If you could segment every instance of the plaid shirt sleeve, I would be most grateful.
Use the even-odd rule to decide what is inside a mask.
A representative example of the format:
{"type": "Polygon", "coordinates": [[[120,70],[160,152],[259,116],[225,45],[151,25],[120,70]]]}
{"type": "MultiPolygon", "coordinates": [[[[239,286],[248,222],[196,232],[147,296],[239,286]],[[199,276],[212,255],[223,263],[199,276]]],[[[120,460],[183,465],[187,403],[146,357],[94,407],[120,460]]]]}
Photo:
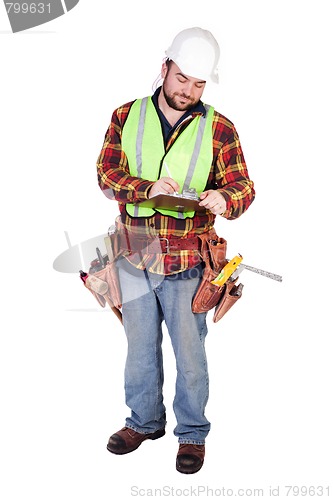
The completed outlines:
{"type": "Polygon", "coordinates": [[[114,111],[110,125],[105,135],[103,147],[97,161],[97,173],[99,185],[105,195],[110,199],[114,199],[123,204],[130,203],[135,203],[147,199],[147,194],[149,189],[153,184],[153,182],[135,177],[131,176],[129,171],[127,158],[121,147],[121,137],[122,129],[133,101],[114,111]]]}
{"type": "Polygon", "coordinates": [[[224,217],[228,219],[236,219],[245,212],[254,199],[255,195],[254,184],[250,179],[248,173],[238,134],[233,124],[225,117],[216,111],[214,112],[213,133],[213,140],[214,162],[208,181],[209,185],[215,185],[226,200],[227,206],[224,217]]]}

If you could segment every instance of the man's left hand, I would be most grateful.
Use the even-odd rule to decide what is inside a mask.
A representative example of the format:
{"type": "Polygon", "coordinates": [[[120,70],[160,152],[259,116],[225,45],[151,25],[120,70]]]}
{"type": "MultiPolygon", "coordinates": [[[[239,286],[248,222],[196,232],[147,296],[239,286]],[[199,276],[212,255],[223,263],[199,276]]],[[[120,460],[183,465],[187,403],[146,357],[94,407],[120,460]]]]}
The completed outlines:
{"type": "Polygon", "coordinates": [[[209,210],[216,215],[223,215],[226,210],[226,200],[219,191],[215,190],[208,190],[201,193],[200,197],[200,201],[199,205],[204,207],[209,210]]]}

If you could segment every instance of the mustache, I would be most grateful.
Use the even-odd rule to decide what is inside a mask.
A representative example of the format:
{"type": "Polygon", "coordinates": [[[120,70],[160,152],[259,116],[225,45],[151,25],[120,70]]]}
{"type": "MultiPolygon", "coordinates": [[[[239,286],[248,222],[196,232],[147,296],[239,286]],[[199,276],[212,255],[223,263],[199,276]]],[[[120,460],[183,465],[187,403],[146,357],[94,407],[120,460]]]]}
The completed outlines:
{"type": "Polygon", "coordinates": [[[191,101],[194,101],[194,98],[189,95],[187,95],[183,93],[179,94],[181,93],[177,93],[174,95],[178,95],[181,98],[185,98],[191,101]]]}

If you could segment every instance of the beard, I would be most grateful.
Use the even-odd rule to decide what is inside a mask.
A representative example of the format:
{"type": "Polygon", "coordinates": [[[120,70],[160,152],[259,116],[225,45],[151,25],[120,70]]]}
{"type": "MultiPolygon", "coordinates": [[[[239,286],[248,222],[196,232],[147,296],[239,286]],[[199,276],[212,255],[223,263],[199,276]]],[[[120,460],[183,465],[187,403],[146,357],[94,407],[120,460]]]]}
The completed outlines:
{"type": "Polygon", "coordinates": [[[196,100],[190,96],[176,92],[172,93],[172,94],[167,92],[163,85],[162,89],[164,97],[169,107],[170,107],[175,110],[180,111],[186,111],[190,109],[198,103],[198,100],[196,100]],[[182,99],[183,98],[186,100],[182,103],[181,104],[182,99]]]}

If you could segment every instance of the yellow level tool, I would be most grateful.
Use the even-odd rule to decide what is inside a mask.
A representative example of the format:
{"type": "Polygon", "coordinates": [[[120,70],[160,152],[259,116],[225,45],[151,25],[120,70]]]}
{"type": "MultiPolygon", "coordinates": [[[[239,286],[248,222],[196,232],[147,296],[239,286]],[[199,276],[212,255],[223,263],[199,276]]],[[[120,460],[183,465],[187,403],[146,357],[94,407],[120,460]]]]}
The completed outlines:
{"type": "Polygon", "coordinates": [[[242,262],[243,258],[239,253],[237,256],[236,256],[228,262],[219,274],[211,283],[218,286],[222,286],[230,277],[234,272],[241,262],[242,262]]]}

